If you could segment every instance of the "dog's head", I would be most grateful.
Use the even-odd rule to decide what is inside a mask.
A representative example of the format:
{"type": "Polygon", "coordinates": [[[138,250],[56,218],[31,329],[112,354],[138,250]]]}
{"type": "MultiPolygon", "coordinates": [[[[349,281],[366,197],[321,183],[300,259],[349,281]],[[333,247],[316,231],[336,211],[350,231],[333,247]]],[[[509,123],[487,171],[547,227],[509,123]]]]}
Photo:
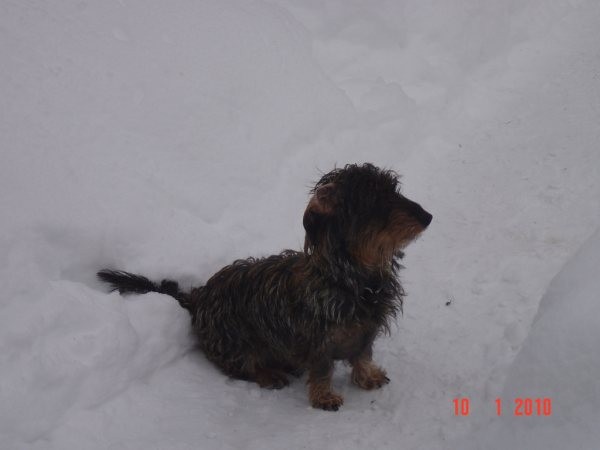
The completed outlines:
{"type": "Polygon", "coordinates": [[[380,169],[370,164],[357,165],[352,164],[325,174],[315,185],[303,218],[303,224],[306,231],[305,252],[325,254],[331,252],[344,252],[355,262],[367,268],[380,269],[388,266],[395,255],[401,254],[401,250],[424,231],[432,220],[432,216],[419,205],[403,196],[400,192],[398,176],[394,171],[380,169]]]}

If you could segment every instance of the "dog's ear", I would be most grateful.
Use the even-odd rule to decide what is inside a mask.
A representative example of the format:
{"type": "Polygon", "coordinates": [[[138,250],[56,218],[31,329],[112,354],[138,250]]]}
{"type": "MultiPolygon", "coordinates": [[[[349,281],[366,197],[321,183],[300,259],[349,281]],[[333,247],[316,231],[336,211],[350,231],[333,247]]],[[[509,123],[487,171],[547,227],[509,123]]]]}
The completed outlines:
{"type": "Polygon", "coordinates": [[[335,185],[332,183],[328,183],[317,188],[309,201],[307,209],[317,214],[330,215],[332,214],[335,206],[335,185]]]}
{"type": "Polygon", "coordinates": [[[305,243],[304,248],[306,253],[311,246],[317,245],[318,233],[328,216],[332,216],[334,212],[336,204],[336,186],[332,183],[328,183],[316,188],[306,208],[303,219],[303,225],[306,231],[305,243]]]}

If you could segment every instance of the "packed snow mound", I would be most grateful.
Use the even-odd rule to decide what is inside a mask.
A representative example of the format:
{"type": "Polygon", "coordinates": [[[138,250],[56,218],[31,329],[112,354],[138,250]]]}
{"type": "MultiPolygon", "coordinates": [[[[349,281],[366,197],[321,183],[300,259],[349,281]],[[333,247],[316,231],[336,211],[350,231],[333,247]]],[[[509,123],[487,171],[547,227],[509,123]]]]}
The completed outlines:
{"type": "Polygon", "coordinates": [[[510,449],[549,450],[579,449],[590,450],[597,448],[600,441],[600,331],[599,323],[600,311],[600,230],[586,243],[554,279],[541,302],[530,332],[521,350],[510,368],[501,397],[506,407],[502,416],[467,438],[461,448],[500,450],[510,449]],[[553,402],[551,416],[539,415],[534,401],[532,416],[514,416],[514,410],[516,406],[513,400],[518,398],[549,398],[553,402]]]}
{"type": "Polygon", "coordinates": [[[5,439],[18,436],[21,441],[30,442],[43,438],[44,434],[59,424],[67,411],[94,407],[108,400],[130,386],[132,382],[146,376],[185,353],[191,342],[188,331],[189,317],[183,310],[179,313],[172,314],[172,299],[159,295],[148,296],[141,301],[124,302],[117,294],[107,297],[81,284],[65,281],[49,282],[45,290],[34,300],[20,296],[21,304],[27,305],[26,312],[18,313],[23,306],[15,304],[6,306],[2,320],[2,339],[0,346],[3,374],[1,382],[3,416],[0,425],[0,433],[5,439]]]}

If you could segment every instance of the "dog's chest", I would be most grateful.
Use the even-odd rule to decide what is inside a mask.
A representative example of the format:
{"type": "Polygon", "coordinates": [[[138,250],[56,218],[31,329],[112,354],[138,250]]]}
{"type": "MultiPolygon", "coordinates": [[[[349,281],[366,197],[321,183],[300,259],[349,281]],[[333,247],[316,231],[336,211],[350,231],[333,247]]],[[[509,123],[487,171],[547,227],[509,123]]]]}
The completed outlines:
{"type": "Polygon", "coordinates": [[[328,334],[328,350],[334,359],[349,359],[360,354],[371,341],[374,334],[374,324],[357,323],[357,324],[336,327],[331,329],[328,334]]]}

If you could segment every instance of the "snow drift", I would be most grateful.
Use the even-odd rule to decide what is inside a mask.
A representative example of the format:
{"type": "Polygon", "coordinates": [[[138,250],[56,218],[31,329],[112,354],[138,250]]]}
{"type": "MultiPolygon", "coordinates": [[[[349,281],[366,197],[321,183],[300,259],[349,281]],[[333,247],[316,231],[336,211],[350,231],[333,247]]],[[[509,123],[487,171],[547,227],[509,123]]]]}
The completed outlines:
{"type": "Polygon", "coordinates": [[[586,450],[596,448],[600,439],[600,377],[600,331],[598,325],[600,314],[600,302],[597,295],[600,290],[600,232],[597,232],[565,266],[552,282],[541,302],[530,332],[522,348],[509,369],[504,388],[500,397],[507,406],[503,414],[459,444],[455,443],[451,448],[496,449],[522,448],[533,450],[559,450],[567,448],[586,450]],[[535,407],[532,416],[515,416],[513,398],[551,398],[553,406],[551,416],[538,415],[535,407]]]}

